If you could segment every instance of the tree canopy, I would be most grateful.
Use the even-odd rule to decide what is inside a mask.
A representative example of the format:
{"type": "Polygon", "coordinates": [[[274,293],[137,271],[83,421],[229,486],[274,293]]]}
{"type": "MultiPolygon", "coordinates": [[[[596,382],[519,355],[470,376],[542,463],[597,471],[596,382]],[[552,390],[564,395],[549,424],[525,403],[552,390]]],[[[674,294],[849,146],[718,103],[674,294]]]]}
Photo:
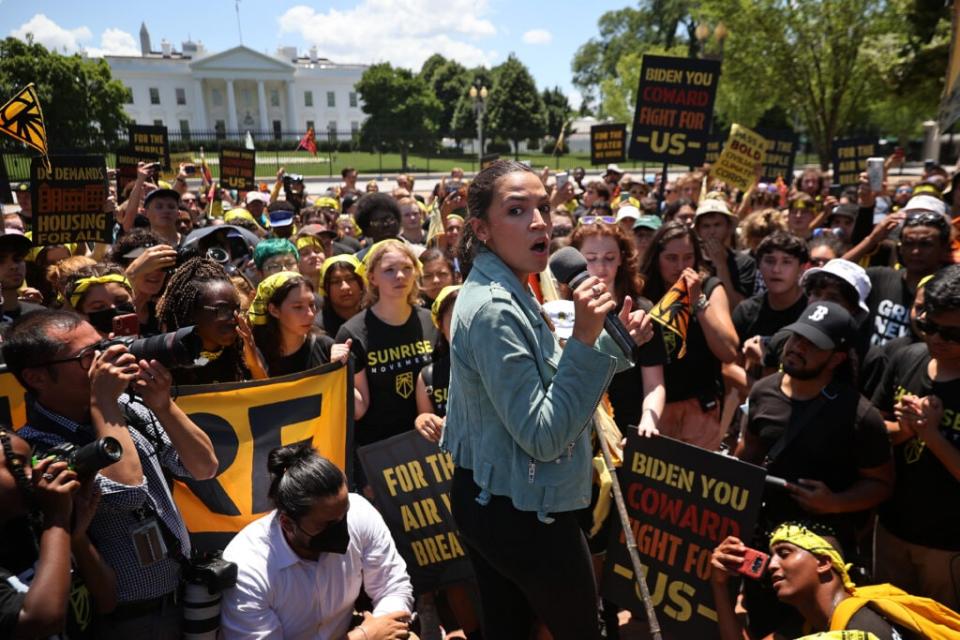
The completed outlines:
{"type": "Polygon", "coordinates": [[[527,69],[512,53],[506,61],[494,69],[496,81],[488,99],[487,120],[491,134],[513,142],[515,156],[519,155],[519,142],[524,139],[539,138],[546,133],[545,109],[542,98],[536,87],[535,81],[527,69]]]}

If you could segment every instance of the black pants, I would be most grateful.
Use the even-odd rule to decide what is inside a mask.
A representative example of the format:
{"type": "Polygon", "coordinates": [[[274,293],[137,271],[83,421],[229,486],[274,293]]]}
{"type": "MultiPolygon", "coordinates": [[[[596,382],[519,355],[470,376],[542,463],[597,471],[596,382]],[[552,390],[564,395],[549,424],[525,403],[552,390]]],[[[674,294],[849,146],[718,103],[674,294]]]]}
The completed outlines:
{"type": "Polygon", "coordinates": [[[484,507],[475,500],[481,489],[474,483],[472,471],[456,468],[451,491],[452,512],[469,552],[481,598],[483,634],[485,638],[526,640],[536,618],[543,622],[556,640],[599,640],[596,585],[586,541],[579,526],[576,512],[554,513],[555,521],[551,524],[540,523],[536,513],[516,510],[509,498],[496,496],[484,507]]]}

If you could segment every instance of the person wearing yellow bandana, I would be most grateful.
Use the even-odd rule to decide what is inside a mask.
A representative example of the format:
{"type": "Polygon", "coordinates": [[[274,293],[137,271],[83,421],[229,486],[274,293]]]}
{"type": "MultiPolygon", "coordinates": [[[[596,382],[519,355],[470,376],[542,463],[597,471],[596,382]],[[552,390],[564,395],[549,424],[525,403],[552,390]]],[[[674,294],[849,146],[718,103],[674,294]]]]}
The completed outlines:
{"type": "Polygon", "coordinates": [[[353,254],[337,254],[326,259],[320,269],[320,291],[323,296],[320,320],[318,324],[328,335],[335,336],[343,324],[349,319],[360,312],[365,294],[366,284],[365,279],[357,270],[361,264],[353,254]]]}
{"type": "MultiPolygon", "coordinates": [[[[799,617],[779,629],[777,637],[795,637],[816,632],[814,637],[835,638],[857,638],[841,635],[840,631],[857,631],[872,635],[879,640],[905,640],[924,638],[956,638],[960,619],[954,612],[931,600],[912,596],[889,585],[857,586],[849,576],[849,567],[839,550],[839,544],[829,530],[798,522],[788,522],[776,527],[769,540],[770,559],[766,571],[779,600],[793,608],[799,617]]],[[[728,537],[714,549],[711,560],[711,579],[721,640],[742,640],[744,631],[736,614],[729,582],[740,575],[737,570],[743,562],[747,548],[737,537],[728,537]]]]}
{"type": "Polygon", "coordinates": [[[321,283],[321,269],[326,257],[322,241],[317,237],[309,235],[306,235],[295,238],[295,247],[299,253],[298,270],[303,275],[311,282],[315,290],[320,289],[321,283]]]}
{"type": "Polygon", "coordinates": [[[108,264],[100,264],[80,269],[68,279],[65,288],[66,298],[72,308],[89,321],[102,336],[106,337],[114,331],[113,320],[117,316],[135,313],[132,285],[124,274],[119,266],[108,264]]]}

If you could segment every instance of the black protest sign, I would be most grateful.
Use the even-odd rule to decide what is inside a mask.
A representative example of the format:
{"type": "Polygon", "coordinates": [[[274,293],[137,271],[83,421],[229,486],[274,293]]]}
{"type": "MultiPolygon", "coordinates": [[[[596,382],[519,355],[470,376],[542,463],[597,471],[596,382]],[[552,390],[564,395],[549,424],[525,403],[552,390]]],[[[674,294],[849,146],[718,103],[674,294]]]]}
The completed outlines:
{"type": "Polygon", "coordinates": [[[236,189],[240,191],[252,191],[256,189],[255,175],[256,171],[256,151],[239,148],[222,148],[219,155],[220,171],[220,180],[222,187],[230,189],[236,189]]]}
{"type": "Polygon", "coordinates": [[[798,146],[798,138],[795,132],[788,130],[778,130],[759,128],[755,130],[767,141],[767,147],[763,165],[763,173],[761,180],[767,182],[775,182],[778,177],[782,177],[785,183],[790,184],[793,179],[793,172],[798,146]]]}
{"type": "Polygon", "coordinates": [[[710,132],[713,109],[721,68],[720,61],[646,55],[642,59],[636,108],[629,151],[630,159],[697,166],[703,164],[710,132]]]}
{"type": "MultiPolygon", "coordinates": [[[[644,438],[635,435],[629,439],[618,474],[630,520],[631,533],[635,538],[650,594],[667,638],[720,638],[709,577],[711,551],[729,535],[750,541],[762,501],[765,470],[729,457],[664,437],[644,438]]],[[[613,515],[616,525],[612,527],[604,571],[603,590],[605,597],[639,615],[644,611],[619,520],[613,515]]]]}
{"type": "Polygon", "coordinates": [[[117,193],[122,196],[124,188],[129,184],[136,181],[138,168],[138,163],[143,162],[147,164],[158,162],[162,164],[163,160],[160,156],[144,154],[131,147],[125,147],[116,151],[116,163],[117,193]]]}
{"type": "Polygon", "coordinates": [[[8,174],[4,160],[2,155],[0,155],[0,203],[10,205],[14,204],[14,200],[8,174]]]}
{"type": "Polygon", "coordinates": [[[832,160],[833,170],[833,184],[846,185],[857,185],[859,181],[859,174],[865,171],[867,159],[876,155],[877,149],[876,139],[861,137],[856,138],[834,139],[832,160]]]}
{"type": "Polygon", "coordinates": [[[87,241],[112,243],[112,226],[109,214],[104,209],[108,193],[106,166],[104,156],[50,156],[50,171],[44,165],[43,158],[33,158],[31,164],[31,184],[33,240],[37,246],[87,241]]]}
{"type": "Polygon", "coordinates": [[[168,132],[166,126],[129,125],[129,145],[132,151],[144,156],[151,158],[155,161],[159,159],[164,170],[171,170],[171,165],[169,147],[168,132]]]}
{"type": "Polygon", "coordinates": [[[704,158],[704,164],[715,164],[718,160],[724,144],[728,136],[728,132],[724,132],[723,134],[710,136],[706,145],[706,150],[704,158]]]}
{"type": "Polygon", "coordinates": [[[361,463],[373,489],[377,505],[391,532],[417,591],[425,592],[472,578],[472,568],[460,540],[451,514],[449,493],[454,466],[450,456],[415,432],[411,431],[361,448],[358,452],[361,463]]]}
{"type": "Polygon", "coordinates": [[[596,165],[623,162],[626,158],[626,124],[615,124],[607,124],[593,125],[590,129],[590,144],[591,164],[596,165]]]}

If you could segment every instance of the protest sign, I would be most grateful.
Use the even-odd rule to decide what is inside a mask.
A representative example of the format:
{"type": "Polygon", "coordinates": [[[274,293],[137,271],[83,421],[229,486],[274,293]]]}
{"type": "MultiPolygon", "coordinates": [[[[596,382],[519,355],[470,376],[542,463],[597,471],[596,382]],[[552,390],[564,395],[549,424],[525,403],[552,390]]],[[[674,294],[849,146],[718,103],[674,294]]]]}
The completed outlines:
{"type": "Polygon", "coordinates": [[[220,180],[222,187],[230,189],[236,189],[240,191],[252,191],[256,189],[255,175],[256,171],[256,151],[239,148],[221,148],[219,156],[220,168],[220,180]]]}
{"type": "Polygon", "coordinates": [[[117,190],[118,194],[122,194],[125,187],[130,183],[135,181],[137,177],[138,163],[143,162],[147,164],[158,162],[163,163],[162,157],[142,153],[129,146],[116,150],[116,168],[117,190]]]}
{"type": "Polygon", "coordinates": [[[266,466],[268,453],[276,447],[308,441],[322,454],[350,475],[348,452],[352,436],[353,406],[352,367],[331,363],[302,373],[256,381],[179,388],[176,403],[211,439],[219,465],[215,479],[201,481],[176,481],[173,494],[195,547],[202,550],[221,549],[246,525],[274,509],[268,497],[269,477],[266,466]]]}
{"type": "Polygon", "coordinates": [[[765,139],[755,132],[738,124],[733,124],[729,137],[724,145],[717,162],[711,167],[710,172],[711,177],[724,182],[744,192],[748,190],[757,179],[757,165],[762,166],[766,153],[767,143],[765,139]]]}
{"type": "Polygon", "coordinates": [[[5,162],[2,155],[0,155],[0,203],[11,205],[15,203],[12,192],[12,190],[5,162]]]}
{"type": "Polygon", "coordinates": [[[136,153],[151,158],[155,161],[159,159],[164,170],[171,170],[168,133],[166,126],[129,125],[129,148],[136,153]]]}
{"type": "MultiPolygon", "coordinates": [[[[709,578],[711,551],[728,536],[736,536],[743,540],[751,540],[762,500],[765,473],[762,468],[665,437],[642,438],[634,434],[628,441],[618,474],[630,520],[630,532],[635,538],[650,594],[667,638],[720,638],[709,578]]],[[[640,616],[644,609],[619,520],[614,518],[604,571],[603,592],[605,597],[640,616]]]]}
{"type": "Polygon", "coordinates": [[[454,466],[448,453],[440,451],[437,445],[427,441],[418,432],[412,431],[360,448],[357,453],[374,493],[378,509],[384,517],[417,591],[426,592],[472,578],[472,570],[451,514],[449,493],[454,466]]]}
{"type": "Polygon", "coordinates": [[[793,179],[793,172],[798,146],[798,139],[796,133],[790,130],[778,130],[758,128],[757,133],[765,139],[767,143],[762,175],[760,180],[771,183],[776,181],[777,177],[782,177],[785,183],[790,184],[793,179]]]}
{"type": "Polygon", "coordinates": [[[642,60],[636,108],[629,151],[630,159],[700,166],[703,162],[710,132],[713,109],[721,68],[720,61],[645,55],[642,60]]]}
{"type": "Polygon", "coordinates": [[[113,241],[110,214],[104,211],[108,192],[105,161],[103,156],[50,156],[51,167],[46,167],[43,158],[33,158],[31,162],[31,188],[33,231],[33,241],[36,246],[87,241],[109,243],[113,241]]]}
{"type": "Polygon", "coordinates": [[[706,150],[704,158],[704,164],[715,164],[719,158],[723,145],[729,135],[726,134],[711,135],[706,144],[706,150]]]}
{"type": "Polygon", "coordinates": [[[596,165],[623,162],[626,158],[626,124],[612,124],[591,125],[590,132],[590,144],[591,164],[596,165]]]}
{"type": "Polygon", "coordinates": [[[0,426],[7,426],[17,431],[26,424],[25,405],[25,389],[21,386],[12,373],[7,370],[6,366],[0,366],[0,426]]]}
{"type": "Polygon", "coordinates": [[[833,184],[838,184],[844,186],[859,184],[859,173],[866,171],[866,162],[868,158],[877,155],[877,148],[876,139],[859,137],[858,138],[834,139],[832,160],[833,170],[833,184]]]}

